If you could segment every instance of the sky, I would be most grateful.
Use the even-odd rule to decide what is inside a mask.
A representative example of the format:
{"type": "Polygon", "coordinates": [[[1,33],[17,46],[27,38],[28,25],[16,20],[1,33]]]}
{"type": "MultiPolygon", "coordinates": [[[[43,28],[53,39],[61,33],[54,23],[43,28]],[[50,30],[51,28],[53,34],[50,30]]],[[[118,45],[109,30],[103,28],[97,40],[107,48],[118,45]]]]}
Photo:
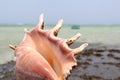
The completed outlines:
{"type": "Polygon", "coordinates": [[[63,19],[65,24],[109,24],[120,24],[120,0],[0,0],[0,24],[21,24],[37,24],[39,19],[39,15],[44,12],[45,24],[53,24],[57,23],[58,20],[63,19]]]}

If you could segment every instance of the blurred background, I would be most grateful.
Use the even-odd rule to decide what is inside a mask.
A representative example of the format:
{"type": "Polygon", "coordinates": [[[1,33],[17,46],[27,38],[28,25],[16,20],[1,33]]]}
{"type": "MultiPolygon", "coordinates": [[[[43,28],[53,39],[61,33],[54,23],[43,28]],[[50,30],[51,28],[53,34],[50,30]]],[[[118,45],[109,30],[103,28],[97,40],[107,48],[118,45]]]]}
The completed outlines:
{"type": "Polygon", "coordinates": [[[63,19],[64,21],[64,23],[61,30],[59,34],[59,37],[66,38],[68,38],[78,33],[81,33],[82,35],[78,42],[87,42],[91,44],[95,43],[99,43],[101,45],[112,45],[119,46],[120,42],[120,9],[119,11],[120,5],[120,0],[74,0],[50,0],[52,1],[46,0],[0,0],[0,64],[6,63],[5,62],[13,59],[13,54],[14,52],[9,48],[9,44],[17,45],[22,39],[24,35],[24,28],[26,28],[30,29],[37,25],[39,19],[39,15],[42,13],[44,13],[45,19],[45,29],[49,29],[54,27],[53,26],[57,23],[58,20],[63,19]]]}

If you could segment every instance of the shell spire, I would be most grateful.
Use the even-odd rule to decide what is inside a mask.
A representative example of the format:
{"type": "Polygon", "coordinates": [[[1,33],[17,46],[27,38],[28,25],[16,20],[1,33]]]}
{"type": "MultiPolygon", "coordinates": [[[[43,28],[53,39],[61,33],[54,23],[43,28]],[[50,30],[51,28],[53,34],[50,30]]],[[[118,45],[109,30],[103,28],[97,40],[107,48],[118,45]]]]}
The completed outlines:
{"type": "Polygon", "coordinates": [[[15,50],[16,46],[14,46],[10,44],[9,47],[14,50],[15,50]]]}
{"type": "Polygon", "coordinates": [[[43,30],[44,26],[44,15],[42,14],[41,13],[40,18],[38,25],[30,31],[26,29],[25,30],[25,35],[23,39],[19,45],[17,46],[9,46],[14,50],[15,50],[16,63],[15,68],[16,76],[17,80],[65,80],[68,75],[70,74],[70,70],[72,70],[72,67],[76,65],[77,65],[76,58],[75,60],[74,55],[80,53],[88,44],[86,43],[77,48],[73,49],[69,48],[70,45],[74,43],[74,41],[78,39],[79,38],[81,34],[79,33],[71,38],[66,40],[67,39],[58,38],[57,35],[62,25],[63,21],[63,20],[58,21],[58,22],[54,28],[49,30],[43,30]]]}
{"type": "Polygon", "coordinates": [[[44,27],[44,14],[42,13],[39,18],[39,22],[38,25],[40,29],[43,29],[44,27]]]}
{"type": "Polygon", "coordinates": [[[62,25],[63,21],[63,19],[59,20],[57,25],[53,28],[54,35],[57,36],[58,33],[62,25]]]}
{"type": "Polygon", "coordinates": [[[69,39],[67,39],[66,43],[69,45],[73,44],[74,41],[78,39],[81,35],[79,32],[78,34],[77,34],[69,39]]]}

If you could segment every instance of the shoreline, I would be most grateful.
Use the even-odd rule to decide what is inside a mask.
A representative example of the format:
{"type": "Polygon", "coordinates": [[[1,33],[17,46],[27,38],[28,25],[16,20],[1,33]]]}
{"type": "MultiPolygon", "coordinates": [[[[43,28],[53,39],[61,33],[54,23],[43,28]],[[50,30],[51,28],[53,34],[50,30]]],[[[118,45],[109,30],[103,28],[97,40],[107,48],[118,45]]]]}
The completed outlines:
{"type": "MultiPolygon", "coordinates": [[[[74,79],[79,80],[120,80],[120,62],[119,64],[120,58],[120,47],[116,45],[117,46],[104,45],[97,43],[99,44],[89,44],[89,47],[82,52],[78,55],[75,56],[78,62],[78,64],[75,68],[74,66],[73,69],[71,72],[70,76],[68,76],[67,80],[76,80],[74,79]]],[[[0,80],[16,80],[15,77],[14,69],[14,65],[15,65],[13,61],[11,61],[4,64],[1,64],[0,67],[0,80]]],[[[74,43],[76,44],[70,46],[73,48],[74,48],[82,44],[80,43],[74,43]]]]}

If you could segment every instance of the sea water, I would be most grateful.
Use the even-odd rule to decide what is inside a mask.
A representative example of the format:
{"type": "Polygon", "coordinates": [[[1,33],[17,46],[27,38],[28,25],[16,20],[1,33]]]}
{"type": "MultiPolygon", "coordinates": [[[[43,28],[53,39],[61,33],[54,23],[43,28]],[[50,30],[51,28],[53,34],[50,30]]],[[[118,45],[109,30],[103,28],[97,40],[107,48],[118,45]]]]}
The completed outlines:
{"type": "MultiPolygon", "coordinates": [[[[81,33],[82,34],[80,38],[80,39],[76,40],[79,42],[96,43],[98,43],[106,45],[120,45],[120,26],[118,25],[79,25],[79,29],[72,28],[73,25],[63,25],[58,35],[58,37],[64,38],[67,39],[77,34],[77,33],[81,33]]],[[[7,61],[12,60],[13,60],[13,55],[14,51],[9,48],[9,44],[18,45],[19,43],[22,39],[24,35],[24,28],[26,28],[30,29],[34,27],[36,25],[0,25],[0,64],[1,64],[7,61]]],[[[54,25],[45,25],[45,29],[49,29],[53,28],[54,25]]]]}

